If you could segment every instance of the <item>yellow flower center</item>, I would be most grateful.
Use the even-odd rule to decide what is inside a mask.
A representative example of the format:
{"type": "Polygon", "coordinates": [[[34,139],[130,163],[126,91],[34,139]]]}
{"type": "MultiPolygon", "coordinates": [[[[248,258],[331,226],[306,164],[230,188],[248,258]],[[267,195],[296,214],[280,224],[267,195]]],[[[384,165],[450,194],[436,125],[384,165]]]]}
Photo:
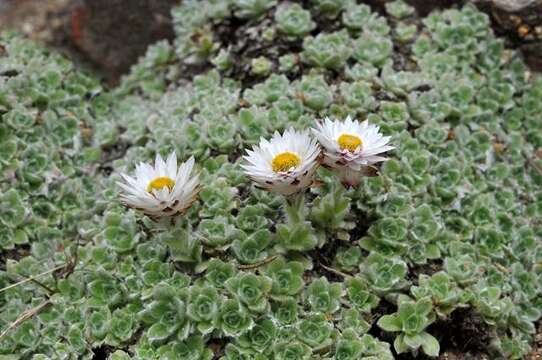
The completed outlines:
{"type": "Polygon", "coordinates": [[[355,135],[347,134],[342,134],[337,140],[340,148],[343,150],[348,150],[352,152],[353,152],[359,147],[363,144],[361,138],[355,135]]]}
{"type": "Polygon", "coordinates": [[[302,162],[299,156],[291,152],[284,152],[275,156],[272,162],[272,168],[274,172],[283,172],[287,171],[293,167],[297,167],[302,162]]]}
{"type": "Polygon", "coordinates": [[[165,187],[166,187],[171,191],[175,185],[175,181],[168,177],[157,177],[150,182],[147,188],[148,193],[153,191],[151,190],[158,190],[158,191],[165,187]]]}

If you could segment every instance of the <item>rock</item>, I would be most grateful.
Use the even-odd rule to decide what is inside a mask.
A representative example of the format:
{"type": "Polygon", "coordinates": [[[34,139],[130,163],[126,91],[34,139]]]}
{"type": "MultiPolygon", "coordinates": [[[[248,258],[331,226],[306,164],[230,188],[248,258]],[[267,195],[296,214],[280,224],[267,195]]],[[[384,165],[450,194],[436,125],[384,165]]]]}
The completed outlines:
{"type": "Polygon", "coordinates": [[[505,36],[513,47],[520,49],[525,61],[531,69],[538,71],[542,71],[542,0],[478,0],[473,2],[483,11],[489,14],[493,21],[493,27],[498,36],[505,36]]]}
{"type": "Polygon", "coordinates": [[[521,11],[526,8],[535,5],[541,5],[542,1],[538,0],[492,0],[493,4],[500,9],[510,12],[514,12],[521,11]]]}
{"type": "Polygon", "coordinates": [[[144,54],[148,46],[162,39],[173,39],[173,33],[170,14],[171,7],[179,3],[179,0],[83,0],[71,10],[71,18],[69,31],[71,40],[79,50],[105,71],[109,78],[114,82],[120,74],[127,72],[130,66],[137,61],[138,57],[144,54]]]}
{"type": "Polygon", "coordinates": [[[180,0],[18,0],[0,0],[0,30],[13,28],[34,40],[55,46],[66,52],[78,63],[87,67],[94,68],[104,75],[110,83],[115,83],[122,74],[126,73],[131,65],[137,62],[138,57],[144,54],[148,46],[164,38],[173,39],[173,29],[170,15],[171,7],[180,3],[180,0]]]}

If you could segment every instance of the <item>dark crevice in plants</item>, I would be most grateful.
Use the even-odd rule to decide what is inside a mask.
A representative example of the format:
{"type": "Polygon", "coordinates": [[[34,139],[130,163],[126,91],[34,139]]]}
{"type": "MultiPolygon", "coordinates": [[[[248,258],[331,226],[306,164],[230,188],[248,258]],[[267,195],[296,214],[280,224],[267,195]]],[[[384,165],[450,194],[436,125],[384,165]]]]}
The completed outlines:
{"type": "Polygon", "coordinates": [[[406,131],[407,131],[413,136],[415,136],[416,130],[420,127],[416,125],[411,123],[412,122],[408,122],[407,124],[406,131]]]}
{"type": "Polygon", "coordinates": [[[6,264],[7,260],[11,260],[18,261],[30,255],[31,253],[31,246],[28,244],[21,245],[17,245],[12,249],[4,249],[0,250],[0,270],[5,271],[6,269],[6,264]]]}
{"type": "Polygon", "coordinates": [[[394,48],[392,55],[393,65],[393,69],[396,71],[415,71],[417,68],[417,64],[411,59],[409,55],[409,51],[401,44],[395,43],[394,48]]]}
{"type": "Polygon", "coordinates": [[[321,33],[328,33],[341,30],[342,28],[337,20],[332,18],[327,17],[321,14],[313,15],[313,19],[317,25],[311,33],[313,35],[317,35],[321,33]]]}
{"type": "MultiPolygon", "coordinates": [[[[357,244],[356,242],[364,236],[366,236],[369,229],[374,222],[378,220],[378,217],[373,213],[365,212],[355,207],[355,203],[350,203],[353,209],[352,211],[356,220],[355,223],[355,227],[349,231],[350,237],[350,242],[357,244]]],[[[379,173],[381,165],[376,165],[379,173]]]]}
{"type": "Polygon", "coordinates": [[[116,348],[111,346],[107,345],[104,344],[99,347],[92,349],[93,355],[92,359],[95,360],[105,360],[109,359],[109,356],[117,350],[116,348]]]}
{"type": "Polygon", "coordinates": [[[214,68],[209,62],[205,61],[204,63],[198,64],[188,64],[184,63],[175,65],[181,67],[180,71],[180,75],[179,79],[187,80],[191,80],[196,76],[204,74],[214,68]]]}
{"type": "Polygon", "coordinates": [[[409,267],[409,271],[407,274],[407,280],[411,281],[415,285],[417,285],[419,275],[422,274],[430,276],[442,270],[443,268],[443,262],[440,258],[436,260],[430,260],[425,264],[411,264],[409,267]]]}
{"type": "MultiPolygon", "coordinates": [[[[124,157],[126,153],[133,144],[129,142],[119,139],[115,144],[107,146],[103,148],[102,158],[100,162],[99,169],[105,176],[109,176],[113,172],[113,168],[112,164],[115,160],[120,159],[124,157]]],[[[120,133],[124,132],[121,129],[120,133]]]]}
{"type": "Polygon", "coordinates": [[[217,360],[221,358],[224,354],[224,349],[226,345],[225,341],[221,339],[213,338],[207,344],[208,347],[213,350],[214,353],[213,360],[217,360]]]}
{"type": "Polygon", "coordinates": [[[243,150],[237,149],[233,151],[232,151],[227,154],[228,158],[228,161],[232,163],[235,163],[246,154],[242,151],[243,150]]]}
{"type": "Polygon", "coordinates": [[[393,344],[391,344],[392,351],[394,355],[396,360],[426,360],[435,359],[426,355],[421,352],[419,352],[415,355],[410,353],[406,353],[398,354],[396,352],[393,348],[393,344]]]}
{"type": "Polygon", "coordinates": [[[139,327],[135,332],[130,339],[123,343],[124,347],[123,346],[122,350],[131,355],[133,355],[131,350],[129,348],[133,345],[137,344],[141,337],[144,333],[144,329],[143,327],[139,327]]]}
{"type": "MultiPolygon", "coordinates": [[[[102,147],[103,153],[101,163],[111,162],[124,156],[129,147],[133,145],[127,141],[122,139],[120,139],[113,144],[110,144],[102,147]]],[[[119,136],[126,132],[126,128],[122,127],[118,127],[119,136]]]]}
{"type": "Polygon", "coordinates": [[[464,354],[472,354],[476,358],[480,358],[484,355],[487,355],[487,351],[493,338],[489,326],[483,319],[481,315],[477,313],[475,309],[471,308],[460,308],[453,311],[447,319],[441,320],[439,319],[428,327],[428,332],[435,335],[439,341],[442,353],[448,351],[458,351],[464,354]]]}
{"type": "MultiPolygon", "coordinates": [[[[171,263],[173,264],[175,271],[180,272],[180,273],[190,275],[190,277],[194,280],[198,279],[198,278],[202,277],[203,273],[195,273],[193,264],[189,264],[177,261],[175,261],[171,259],[171,263]]],[[[209,258],[221,258],[218,256],[212,256],[209,258]]],[[[168,251],[168,258],[170,258],[171,254],[170,255],[168,251]]],[[[206,254],[205,250],[203,250],[203,253],[206,254]]]]}
{"type": "Polygon", "coordinates": [[[392,333],[386,332],[380,328],[377,324],[377,320],[384,315],[393,314],[397,309],[395,305],[383,299],[379,303],[377,307],[371,311],[371,326],[367,333],[382,341],[388,342],[390,344],[390,348],[396,357],[397,356],[393,348],[393,343],[394,337],[392,333]]]}
{"type": "Polygon", "coordinates": [[[309,254],[313,261],[313,265],[314,267],[312,271],[317,276],[325,276],[330,281],[335,281],[342,282],[346,279],[340,275],[321,266],[322,265],[333,268],[333,264],[332,263],[336,256],[338,249],[346,245],[357,246],[357,241],[362,237],[366,235],[368,230],[371,225],[371,221],[367,221],[363,222],[357,222],[355,228],[349,231],[350,238],[349,242],[334,238],[328,238],[328,240],[323,247],[310,251],[309,254]]]}
{"type": "MultiPolygon", "coordinates": [[[[397,309],[396,305],[393,304],[383,299],[382,299],[376,308],[372,310],[371,314],[373,319],[377,319],[383,315],[390,314],[394,313],[397,309]]],[[[372,335],[383,339],[388,338],[389,334],[376,325],[376,321],[374,321],[371,327],[368,332],[368,333],[372,335]]]]}
{"type": "Polygon", "coordinates": [[[389,93],[381,89],[376,89],[378,90],[375,90],[374,96],[377,101],[394,101],[396,100],[395,96],[390,95],[389,93]]]}
{"type": "Polygon", "coordinates": [[[312,277],[317,277],[324,276],[330,281],[342,282],[345,279],[339,275],[329,271],[321,266],[332,266],[331,261],[335,256],[338,247],[336,243],[337,239],[336,241],[329,241],[321,248],[313,250],[309,253],[313,261],[313,270],[311,271],[312,277]]]}

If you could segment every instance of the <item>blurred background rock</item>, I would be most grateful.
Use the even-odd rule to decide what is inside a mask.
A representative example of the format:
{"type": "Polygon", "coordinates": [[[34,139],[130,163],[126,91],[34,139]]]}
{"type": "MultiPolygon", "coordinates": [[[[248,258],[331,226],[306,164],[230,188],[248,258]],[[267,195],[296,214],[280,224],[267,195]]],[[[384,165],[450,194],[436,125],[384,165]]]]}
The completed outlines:
{"type": "Polygon", "coordinates": [[[75,60],[100,71],[111,84],[117,83],[120,75],[127,72],[129,68],[145,51],[149,45],[159,40],[173,38],[170,14],[171,7],[181,1],[178,0],[0,0],[0,30],[14,29],[33,39],[55,46],[67,51],[75,60]]]}
{"type": "MultiPolygon", "coordinates": [[[[173,35],[170,16],[170,8],[182,0],[0,0],[0,30],[12,28],[22,32],[30,38],[64,49],[76,60],[99,71],[109,83],[114,84],[145,51],[148,45],[162,39],[171,39],[173,35]]],[[[445,8],[471,2],[490,15],[496,33],[507,38],[510,46],[520,48],[526,61],[534,70],[542,71],[542,0],[407,0],[407,2],[416,7],[420,15],[424,15],[436,8],[445,8]]],[[[366,0],[365,2],[380,10],[388,0],[366,0]]]]}

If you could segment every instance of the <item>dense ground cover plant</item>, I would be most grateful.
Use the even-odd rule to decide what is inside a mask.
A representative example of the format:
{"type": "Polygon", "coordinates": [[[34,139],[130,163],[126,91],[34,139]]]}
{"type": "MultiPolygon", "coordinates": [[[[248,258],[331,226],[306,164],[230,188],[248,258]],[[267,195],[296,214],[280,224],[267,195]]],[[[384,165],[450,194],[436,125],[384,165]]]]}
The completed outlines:
{"type": "Polygon", "coordinates": [[[532,73],[492,33],[486,16],[469,7],[436,12],[420,21],[409,7],[398,1],[386,6],[388,17],[353,1],[312,0],[294,4],[262,0],[187,0],[173,12],[177,39],[153,45],[116,90],[104,91],[96,80],[75,69],[68,61],[11,35],[2,35],[0,50],[0,244],[2,251],[0,288],[53,269],[58,269],[0,292],[1,354],[33,359],[92,358],[94,353],[108,353],[112,359],[391,359],[399,352],[435,356],[446,341],[437,324],[453,321],[456,313],[467,309],[484,323],[485,342],[478,348],[495,358],[520,359],[529,351],[542,305],[542,225],[542,120],[542,78],[532,73]],[[286,203],[283,197],[255,187],[241,170],[243,150],[291,126],[303,131],[325,116],[342,119],[350,116],[379,125],[395,146],[390,159],[354,188],[343,188],[332,171],[320,167],[317,182],[300,202],[286,203]],[[185,215],[157,223],[136,211],[124,209],[118,200],[120,173],[131,173],[135,164],[174,152],[182,162],[194,156],[203,188],[185,215]],[[15,321],[22,315],[29,315],[21,324],[15,321]]]}

